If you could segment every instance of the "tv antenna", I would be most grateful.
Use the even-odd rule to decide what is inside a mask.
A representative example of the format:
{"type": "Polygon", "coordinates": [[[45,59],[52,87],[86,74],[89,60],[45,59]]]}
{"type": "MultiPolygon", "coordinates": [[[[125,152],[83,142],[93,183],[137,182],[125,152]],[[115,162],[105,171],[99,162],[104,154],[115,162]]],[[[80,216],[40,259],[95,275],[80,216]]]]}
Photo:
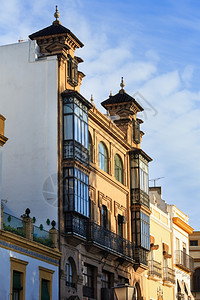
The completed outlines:
{"type": "Polygon", "coordinates": [[[151,179],[148,181],[153,181],[154,183],[154,187],[156,187],[156,182],[161,179],[166,177],[159,177],[157,178],[151,179]]]}

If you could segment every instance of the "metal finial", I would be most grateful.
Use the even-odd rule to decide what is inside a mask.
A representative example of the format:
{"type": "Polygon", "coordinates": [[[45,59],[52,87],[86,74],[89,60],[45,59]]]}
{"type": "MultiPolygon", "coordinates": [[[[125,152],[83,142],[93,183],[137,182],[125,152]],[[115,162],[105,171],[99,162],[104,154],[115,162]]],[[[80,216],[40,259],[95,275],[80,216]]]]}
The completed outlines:
{"type": "Polygon", "coordinates": [[[94,99],[92,93],[91,95],[91,99],[90,100],[93,105],[94,103],[94,99]]]}
{"type": "Polygon", "coordinates": [[[111,90],[110,93],[109,97],[112,97],[113,95],[111,90]]]}
{"type": "Polygon", "coordinates": [[[58,20],[58,19],[60,16],[60,14],[58,10],[58,6],[56,4],[56,10],[54,14],[54,16],[56,19],[57,22],[58,20]]]}
{"type": "Polygon", "coordinates": [[[121,77],[121,82],[120,86],[123,90],[125,86],[123,79],[123,77],[121,77]]]}
{"type": "Polygon", "coordinates": [[[110,117],[110,113],[108,109],[107,111],[107,117],[109,118],[110,117]]]}

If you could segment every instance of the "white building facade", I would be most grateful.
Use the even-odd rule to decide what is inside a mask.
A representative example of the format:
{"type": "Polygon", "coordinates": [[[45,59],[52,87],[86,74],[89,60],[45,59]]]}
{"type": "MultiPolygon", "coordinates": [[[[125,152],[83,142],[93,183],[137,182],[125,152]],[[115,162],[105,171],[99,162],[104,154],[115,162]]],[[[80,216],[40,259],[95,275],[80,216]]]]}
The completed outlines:
{"type": "Polygon", "coordinates": [[[2,46],[0,48],[0,67],[2,71],[0,77],[0,101],[2,112],[7,118],[7,125],[6,132],[9,137],[4,154],[2,188],[2,198],[6,200],[5,207],[5,211],[13,215],[19,216],[28,206],[36,220],[36,224],[46,226],[46,220],[48,219],[57,221],[57,59],[53,56],[40,60],[38,58],[38,48],[35,41],[29,41],[20,43],[2,46]]]}
{"type": "Polygon", "coordinates": [[[188,221],[189,223],[189,217],[181,211],[174,205],[168,205],[168,210],[170,215],[172,232],[174,260],[175,274],[176,278],[175,299],[194,299],[191,292],[191,278],[194,266],[193,263],[193,258],[189,254],[189,234],[193,233],[193,228],[189,226],[188,221]]]}

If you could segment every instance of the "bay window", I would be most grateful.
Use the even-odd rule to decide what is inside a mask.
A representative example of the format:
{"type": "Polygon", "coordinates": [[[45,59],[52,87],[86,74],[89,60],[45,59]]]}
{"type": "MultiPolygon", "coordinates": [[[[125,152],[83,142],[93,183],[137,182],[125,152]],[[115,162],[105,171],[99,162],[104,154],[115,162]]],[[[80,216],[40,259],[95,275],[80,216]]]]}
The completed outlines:
{"type": "Polygon", "coordinates": [[[75,167],[73,168],[65,168],[64,171],[64,212],[74,211],[88,218],[89,216],[89,178],[87,174],[75,167]]]}

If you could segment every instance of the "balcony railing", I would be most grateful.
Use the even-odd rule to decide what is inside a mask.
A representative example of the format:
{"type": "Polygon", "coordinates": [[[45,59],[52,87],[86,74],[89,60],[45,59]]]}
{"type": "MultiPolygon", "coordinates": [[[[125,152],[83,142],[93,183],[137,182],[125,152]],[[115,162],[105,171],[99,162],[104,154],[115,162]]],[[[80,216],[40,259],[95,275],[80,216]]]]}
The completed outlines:
{"type": "Polygon", "coordinates": [[[88,241],[91,241],[100,246],[111,251],[121,254],[132,259],[134,259],[134,247],[133,243],[106,229],[102,227],[95,223],[89,223],[88,232],[88,241]]]}
{"type": "Polygon", "coordinates": [[[194,265],[193,258],[187,254],[183,251],[179,250],[176,250],[176,265],[183,269],[187,271],[193,271],[194,267],[194,265]]]}
{"type": "Polygon", "coordinates": [[[52,239],[50,237],[49,232],[41,228],[34,225],[33,228],[33,240],[37,242],[47,246],[52,247],[53,243],[52,239]]]}
{"type": "MultiPolygon", "coordinates": [[[[3,212],[3,230],[8,231],[10,232],[29,239],[31,238],[27,237],[27,230],[28,228],[25,221],[22,219],[20,219],[7,213],[3,212]]],[[[53,247],[53,242],[48,231],[46,231],[41,228],[34,225],[33,228],[33,234],[31,240],[33,240],[44,245],[51,247],[53,247]]]]}
{"type": "Polygon", "coordinates": [[[145,192],[138,188],[134,188],[136,189],[131,189],[131,200],[132,204],[141,204],[149,208],[150,204],[149,195],[145,193],[145,192]]]}
{"type": "Polygon", "coordinates": [[[4,212],[3,215],[3,229],[12,233],[19,235],[23,237],[26,237],[26,223],[22,220],[18,218],[4,212]]]}
{"type": "Polygon", "coordinates": [[[166,268],[163,268],[164,274],[163,273],[164,277],[164,281],[169,282],[173,284],[175,284],[175,271],[172,269],[168,267],[164,267],[166,268]]]}
{"type": "Polygon", "coordinates": [[[152,260],[150,260],[149,263],[149,276],[155,276],[161,278],[162,276],[161,262],[160,264],[159,262],[152,260]]]}

